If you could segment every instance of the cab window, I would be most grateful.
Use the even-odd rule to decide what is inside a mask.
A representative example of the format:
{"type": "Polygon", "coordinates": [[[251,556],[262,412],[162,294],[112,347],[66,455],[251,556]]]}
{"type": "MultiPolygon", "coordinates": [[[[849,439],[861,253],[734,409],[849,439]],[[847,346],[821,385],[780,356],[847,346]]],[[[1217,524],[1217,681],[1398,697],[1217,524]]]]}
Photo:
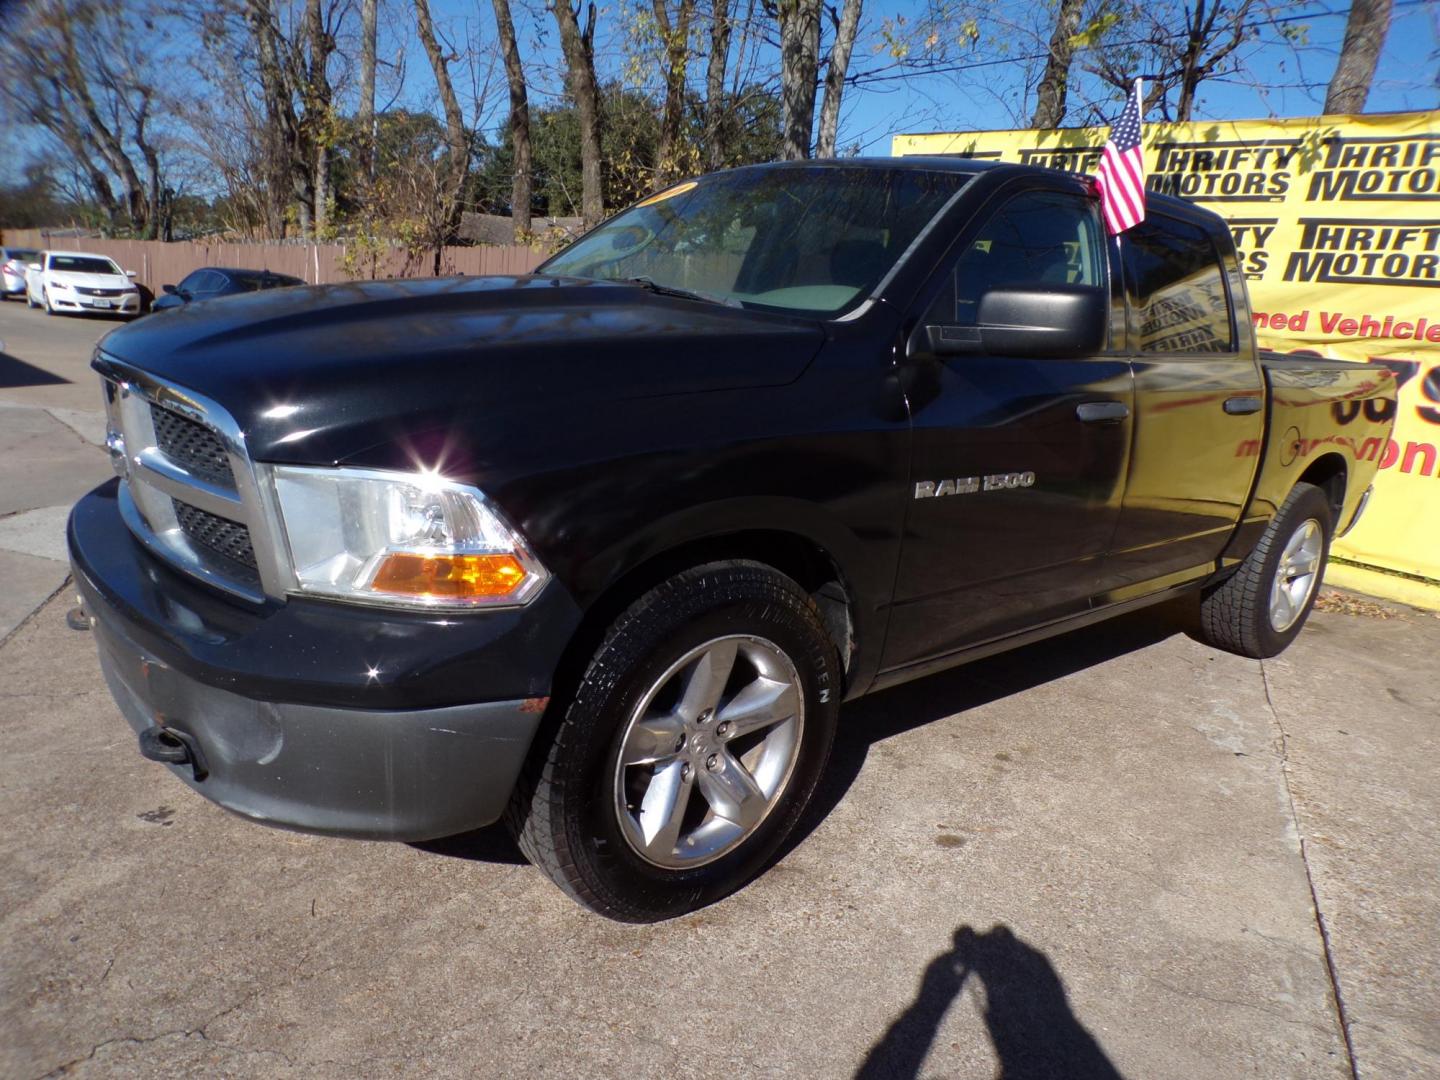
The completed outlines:
{"type": "Polygon", "coordinates": [[[1214,242],[1204,230],[1189,223],[1155,214],[1122,235],[1121,248],[1139,351],[1149,353],[1204,353],[1227,352],[1234,348],[1234,333],[1222,265],[1214,242]]]}
{"type": "Polygon", "coordinates": [[[927,317],[928,322],[947,325],[975,326],[980,296],[989,289],[1046,284],[1076,284],[1100,286],[1105,285],[1105,249],[1097,215],[1091,199],[1059,192],[1036,191],[1018,194],[995,211],[957,261],[927,317]]]}

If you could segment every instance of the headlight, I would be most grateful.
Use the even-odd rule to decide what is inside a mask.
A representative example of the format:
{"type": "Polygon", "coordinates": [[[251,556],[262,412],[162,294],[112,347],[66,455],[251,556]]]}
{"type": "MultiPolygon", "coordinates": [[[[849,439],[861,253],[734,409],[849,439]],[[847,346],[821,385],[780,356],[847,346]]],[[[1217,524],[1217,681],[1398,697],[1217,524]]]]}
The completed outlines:
{"type": "Polygon", "coordinates": [[[52,288],[64,290],[70,288],[70,285],[63,281],[53,280],[47,283],[52,288]]]}
{"type": "Polygon", "coordinates": [[[453,607],[507,606],[525,602],[542,586],[548,575],[520,538],[486,502],[479,490],[427,474],[369,470],[274,466],[270,468],[299,589],[312,594],[393,604],[453,607]]]}

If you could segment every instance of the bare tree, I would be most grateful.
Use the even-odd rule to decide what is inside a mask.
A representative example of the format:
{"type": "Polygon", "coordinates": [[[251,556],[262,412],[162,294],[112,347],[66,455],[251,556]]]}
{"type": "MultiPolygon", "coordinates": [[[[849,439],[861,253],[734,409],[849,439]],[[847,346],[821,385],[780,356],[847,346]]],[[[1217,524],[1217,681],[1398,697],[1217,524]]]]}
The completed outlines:
{"type": "Polygon", "coordinates": [[[711,0],[709,44],[706,72],[706,93],[704,113],[705,127],[704,165],[711,170],[721,168],[725,161],[725,150],[722,132],[725,109],[725,78],[731,40],[731,9],[733,0],[711,0]]]}
{"type": "Polygon", "coordinates": [[[329,59],[335,48],[335,42],[328,30],[322,7],[322,0],[306,0],[305,37],[308,50],[304,75],[305,127],[306,141],[313,157],[313,176],[310,187],[313,204],[313,225],[316,236],[321,235],[327,227],[330,197],[330,146],[333,139],[333,118],[331,112],[331,87],[328,75],[329,59]]]}
{"type": "Polygon", "coordinates": [[[456,58],[442,50],[436,36],[427,0],[414,0],[417,32],[429,60],[440,97],[445,120],[448,164],[438,192],[441,206],[436,233],[432,238],[434,250],[434,273],[439,274],[444,243],[453,235],[462,211],[461,196],[470,161],[470,138],[449,71],[449,63],[456,58]]]}
{"type": "Polygon", "coordinates": [[[1363,112],[1379,57],[1390,26],[1393,0],[1352,0],[1344,39],[1337,67],[1328,87],[1324,110],[1326,114],[1355,114],[1363,112]]]}
{"type": "Polygon", "coordinates": [[[604,207],[601,168],[600,97],[594,59],[594,37],[596,21],[596,6],[589,2],[583,30],[579,22],[579,8],[571,6],[570,0],[551,0],[560,35],[570,93],[574,100],[580,129],[582,176],[582,219],[586,229],[592,228],[604,218],[604,207]]]}
{"type": "Polygon", "coordinates": [[[1192,118],[1198,89],[1205,80],[1233,72],[1237,65],[1237,49],[1257,36],[1264,11],[1258,0],[1172,0],[1168,3],[1151,0],[1127,0],[1124,15],[1113,24],[1132,40],[1124,46],[1096,48],[1086,68],[1122,94],[1128,92],[1136,76],[1148,76],[1147,104],[1158,105],[1165,119],[1185,122],[1192,118]],[[1172,93],[1177,94],[1173,110],[1169,101],[1172,93]]]}
{"type": "Polygon", "coordinates": [[[359,103],[357,110],[357,125],[361,133],[360,139],[362,172],[367,181],[373,180],[375,156],[375,105],[376,89],[378,0],[361,0],[361,42],[359,103]]]}
{"type": "Polygon", "coordinates": [[[1054,29],[1048,48],[1048,58],[1037,90],[1037,103],[1030,124],[1031,128],[1048,129],[1059,127],[1065,116],[1070,71],[1081,20],[1084,0],[1059,0],[1054,29]]]}
{"type": "Polygon", "coordinates": [[[694,8],[694,0],[677,0],[675,16],[671,19],[669,0],[651,0],[662,51],[662,67],[665,89],[655,166],[656,187],[663,187],[672,182],[682,170],[678,157],[684,111],[689,49],[690,24],[694,8]]]}
{"type": "Polygon", "coordinates": [[[511,199],[511,211],[516,242],[528,242],[532,229],[531,214],[532,192],[532,155],[527,87],[518,47],[509,0],[492,0],[506,70],[510,105],[508,126],[513,150],[513,173],[511,199]]]}
{"type": "Polygon", "coordinates": [[[837,17],[833,6],[828,10],[835,29],[825,80],[825,90],[821,110],[816,152],[818,157],[833,157],[835,153],[841,101],[850,59],[861,15],[862,0],[844,0],[843,8],[837,17]]]}
{"type": "Polygon", "coordinates": [[[776,0],[775,11],[780,30],[780,73],[782,100],[782,119],[783,157],[787,160],[805,159],[810,156],[817,82],[821,0],[776,0]]]}
{"type": "Polygon", "coordinates": [[[258,116],[252,115],[260,148],[266,230],[271,237],[285,236],[286,212],[292,194],[300,143],[299,122],[291,92],[282,47],[283,42],[272,0],[245,0],[244,18],[254,52],[262,109],[258,116]]]}
{"type": "Polygon", "coordinates": [[[152,238],[165,232],[166,199],[162,163],[152,125],[163,79],[150,61],[150,46],[134,35],[128,21],[132,13],[86,0],[50,0],[35,4],[9,27],[0,46],[0,68],[7,73],[0,81],[0,95],[20,121],[46,132],[66,154],[75,157],[86,188],[113,227],[123,226],[139,236],[152,238]]]}

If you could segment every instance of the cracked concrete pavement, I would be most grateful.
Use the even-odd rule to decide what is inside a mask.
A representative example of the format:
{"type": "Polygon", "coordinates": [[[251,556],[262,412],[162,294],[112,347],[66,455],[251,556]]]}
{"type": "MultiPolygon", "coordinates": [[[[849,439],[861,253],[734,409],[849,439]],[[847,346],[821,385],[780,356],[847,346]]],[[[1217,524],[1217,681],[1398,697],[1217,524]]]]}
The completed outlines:
{"type": "Polygon", "coordinates": [[[780,863],[737,896],[695,915],[653,928],[617,926],[580,911],[526,865],[498,829],[419,847],[324,839],[264,829],[228,816],[140,757],[99,676],[90,636],[66,627],[58,509],[109,471],[94,441],[94,387],[83,358],[105,324],[55,319],[0,304],[7,365],[0,385],[0,719],[0,1075],[341,1077],[403,1075],[770,1076],[1387,1077],[1440,1075],[1440,957],[1435,880],[1440,831],[1434,770],[1440,618],[1402,609],[1385,619],[1318,613],[1290,652],[1263,665],[1218,653],[1183,635],[1184,609],[1153,611],[918,682],[847,707],[834,761],[808,833],[780,863]]]}

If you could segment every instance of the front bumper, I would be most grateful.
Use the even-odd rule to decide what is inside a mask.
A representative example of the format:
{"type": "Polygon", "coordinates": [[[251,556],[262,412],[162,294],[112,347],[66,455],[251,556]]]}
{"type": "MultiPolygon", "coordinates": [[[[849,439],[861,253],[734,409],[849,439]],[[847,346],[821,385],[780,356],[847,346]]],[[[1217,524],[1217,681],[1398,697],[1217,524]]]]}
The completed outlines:
{"type": "Polygon", "coordinates": [[[300,830],[375,839],[420,840],[466,831],[498,820],[506,805],[540,720],[567,629],[568,600],[553,581],[528,609],[441,618],[424,612],[391,612],[302,599],[260,609],[223,597],[167,568],[139,546],[120,521],[113,480],[77,503],[67,530],[75,582],[96,638],[105,679],[127,722],[153,746],[158,730],[176,733],[199,750],[200,764],[166,764],[173,773],[210,800],[250,819],[300,830]],[[462,683],[453,677],[457,668],[471,676],[462,683]]]}
{"type": "Polygon", "coordinates": [[[50,303],[53,308],[60,311],[88,311],[113,314],[139,314],[140,302],[138,294],[132,293],[112,298],[98,298],[71,293],[62,294],[51,291],[50,303]]]}

